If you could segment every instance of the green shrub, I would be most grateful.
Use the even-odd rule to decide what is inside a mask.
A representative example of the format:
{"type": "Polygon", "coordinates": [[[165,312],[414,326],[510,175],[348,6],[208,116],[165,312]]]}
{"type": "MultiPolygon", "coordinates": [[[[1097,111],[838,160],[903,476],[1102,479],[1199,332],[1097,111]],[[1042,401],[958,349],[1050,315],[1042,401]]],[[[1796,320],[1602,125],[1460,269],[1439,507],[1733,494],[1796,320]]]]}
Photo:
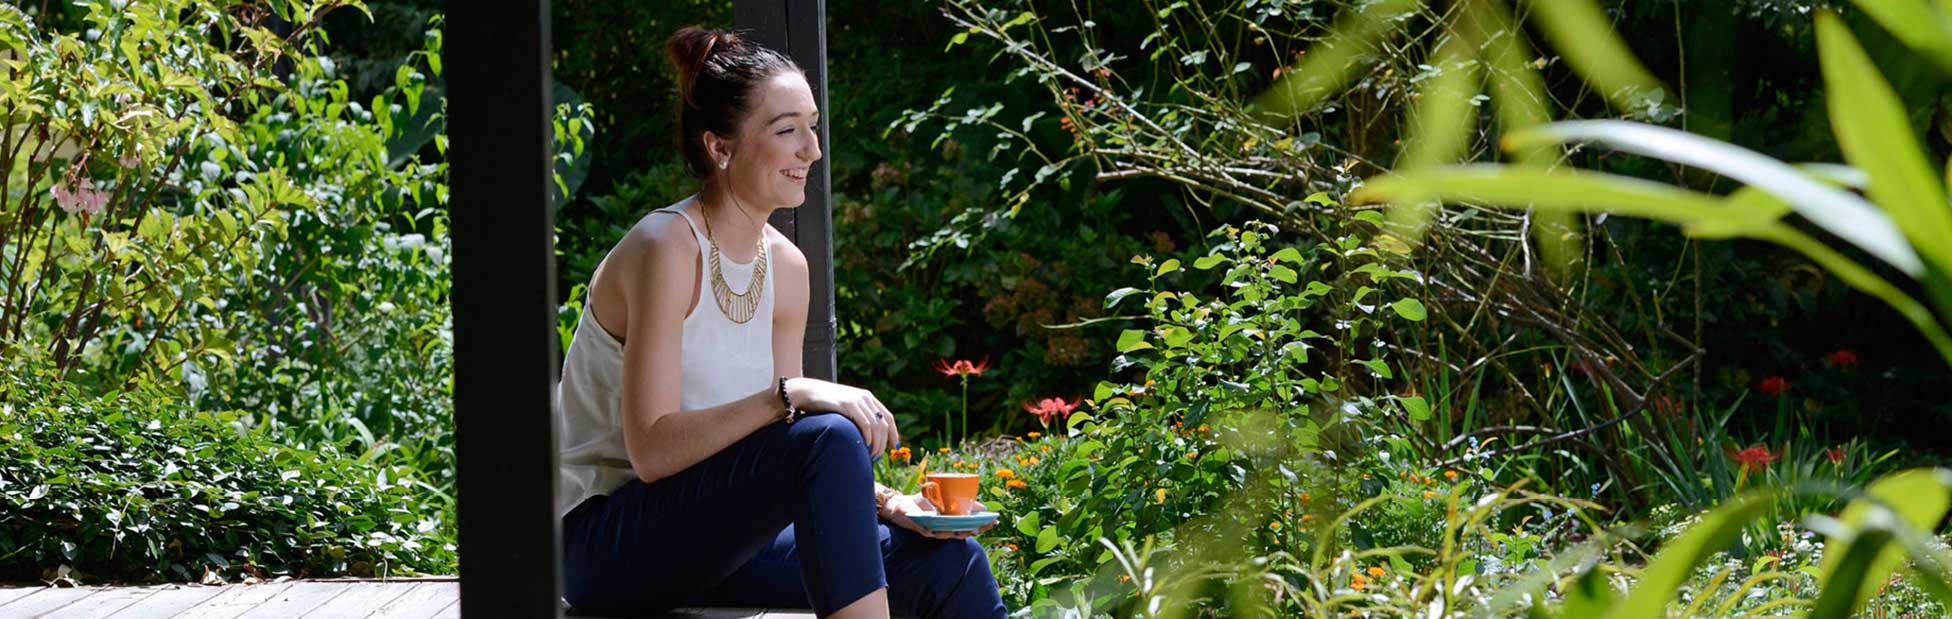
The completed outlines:
{"type": "Polygon", "coordinates": [[[397,575],[453,572],[456,559],[452,523],[404,506],[416,505],[414,472],[344,455],[328,444],[315,451],[281,446],[263,431],[247,427],[240,412],[199,413],[165,389],[146,384],[126,393],[94,398],[63,382],[44,360],[13,358],[9,364],[28,363],[0,377],[0,576],[0,580],[51,579],[64,576],[92,581],[203,580],[208,573],[227,580],[251,576],[397,575]]]}

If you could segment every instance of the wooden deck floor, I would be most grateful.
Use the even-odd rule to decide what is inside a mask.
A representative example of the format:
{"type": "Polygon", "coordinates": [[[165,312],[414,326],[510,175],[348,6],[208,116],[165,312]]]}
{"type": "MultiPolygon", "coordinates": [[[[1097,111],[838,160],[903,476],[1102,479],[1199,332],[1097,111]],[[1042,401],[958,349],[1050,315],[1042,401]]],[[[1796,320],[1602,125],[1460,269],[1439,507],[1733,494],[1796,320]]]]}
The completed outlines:
{"type": "MultiPolygon", "coordinates": [[[[104,619],[416,619],[459,618],[459,582],[453,578],[387,580],[312,580],[246,585],[210,586],[180,584],[118,587],[59,587],[0,585],[0,619],[104,619]]],[[[665,615],[663,619],[814,619],[809,611],[729,608],[684,609],[665,615]]]]}

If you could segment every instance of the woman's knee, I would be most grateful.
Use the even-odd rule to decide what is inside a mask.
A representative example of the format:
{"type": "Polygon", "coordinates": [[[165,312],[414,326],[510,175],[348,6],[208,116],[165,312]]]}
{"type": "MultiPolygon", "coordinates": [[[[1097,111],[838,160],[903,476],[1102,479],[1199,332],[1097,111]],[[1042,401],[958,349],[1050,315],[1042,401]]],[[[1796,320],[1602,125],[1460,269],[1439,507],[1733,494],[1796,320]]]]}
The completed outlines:
{"type": "Polygon", "coordinates": [[[810,455],[821,450],[837,449],[866,455],[867,446],[857,427],[846,416],[836,413],[806,416],[797,420],[787,428],[788,441],[796,446],[805,447],[810,455]]]}
{"type": "Polygon", "coordinates": [[[998,617],[1003,603],[984,548],[973,538],[930,542],[927,553],[915,575],[929,583],[920,589],[933,593],[918,601],[925,615],[952,617],[998,617]]]}

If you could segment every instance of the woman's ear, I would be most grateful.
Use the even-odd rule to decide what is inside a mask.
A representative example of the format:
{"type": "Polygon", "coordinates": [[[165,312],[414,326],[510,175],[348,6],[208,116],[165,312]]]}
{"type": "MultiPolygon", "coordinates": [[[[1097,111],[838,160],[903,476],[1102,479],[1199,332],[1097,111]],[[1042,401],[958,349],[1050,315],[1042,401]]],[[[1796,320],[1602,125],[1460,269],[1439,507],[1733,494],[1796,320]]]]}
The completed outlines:
{"type": "Polygon", "coordinates": [[[712,159],[713,164],[723,169],[732,156],[733,148],[733,142],[707,130],[701,137],[704,142],[707,153],[712,159]]]}

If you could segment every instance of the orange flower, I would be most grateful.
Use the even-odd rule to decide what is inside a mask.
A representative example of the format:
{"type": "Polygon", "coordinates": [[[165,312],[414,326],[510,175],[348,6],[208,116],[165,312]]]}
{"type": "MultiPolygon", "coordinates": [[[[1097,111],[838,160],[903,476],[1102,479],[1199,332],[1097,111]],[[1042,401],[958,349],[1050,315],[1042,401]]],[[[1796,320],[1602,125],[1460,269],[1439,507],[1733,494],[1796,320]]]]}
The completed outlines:
{"type": "Polygon", "coordinates": [[[1301,502],[1306,503],[1310,501],[1311,497],[1309,493],[1303,492],[1300,496],[1301,502]]]}
{"type": "Polygon", "coordinates": [[[1359,591],[1364,590],[1367,584],[1367,578],[1360,574],[1356,574],[1352,578],[1351,588],[1359,591]]]}
{"type": "Polygon", "coordinates": [[[1373,566],[1367,569],[1370,576],[1378,578],[1383,577],[1386,572],[1384,569],[1378,566],[1373,566]]]}
{"type": "Polygon", "coordinates": [[[1014,551],[1018,550],[1017,545],[1013,544],[1006,544],[1005,547],[1007,550],[1014,551]]]}
{"type": "Polygon", "coordinates": [[[1027,486],[1026,482],[1016,479],[1012,479],[1005,483],[1007,488],[1022,488],[1027,486]]]}
{"type": "Polygon", "coordinates": [[[1039,432],[1034,431],[1028,432],[1026,436],[1029,438],[1034,439],[1040,438],[1043,435],[1039,432]]]}
{"type": "Polygon", "coordinates": [[[1455,470],[1449,470],[1445,471],[1444,475],[1447,479],[1451,479],[1453,480],[1457,478],[1458,474],[1455,470]]]}
{"type": "Polygon", "coordinates": [[[1186,459],[1190,460],[1194,460],[1198,458],[1199,454],[1198,450],[1190,450],[1185,455],[1186,459]]]}
{"type": "Polygon", "coordinates": [[[938,448],[938,454],[947,454],[950,452],[950,448],[946,447],[938,448]]]}
{"type": "Polygon", "coordinates": [[[1437,494],[1433,491],[1425,491],[1422,496],[1426,499],[1430,499],[1435,498],[1437,494]]]}
{"type": "Polygon", "coordinates": [[[1312,514],[1305,514],[1300,518],[1304,522],[1308,522],[1314,520],[1315,516],[1312,514]]]}
{"type": "Polygon", "coordinates": [[[1051,449],[1051,445],[1040,445],[1040,452],[1045,453],[1049,453],[1051,449]]]}
{"type": "Polygon", "coordinates": [[[993,474],[1000,479],[1010,479],[1016,476],[1014,472],[1010,469],[997,469],[993,474]]]}
{"type": "Polygon", "coordinates": [[[1281,524],[1278,522],[1270,522],[1269,529],[1278,531],[1281,527],[1281,524]]]}
{"type": "Polygon", "coordinates": [[[1206,424],[1201,424],[1198,428],[1198,432],[1205,433],[1210,432],[1209,426],[1206,424]]]}

